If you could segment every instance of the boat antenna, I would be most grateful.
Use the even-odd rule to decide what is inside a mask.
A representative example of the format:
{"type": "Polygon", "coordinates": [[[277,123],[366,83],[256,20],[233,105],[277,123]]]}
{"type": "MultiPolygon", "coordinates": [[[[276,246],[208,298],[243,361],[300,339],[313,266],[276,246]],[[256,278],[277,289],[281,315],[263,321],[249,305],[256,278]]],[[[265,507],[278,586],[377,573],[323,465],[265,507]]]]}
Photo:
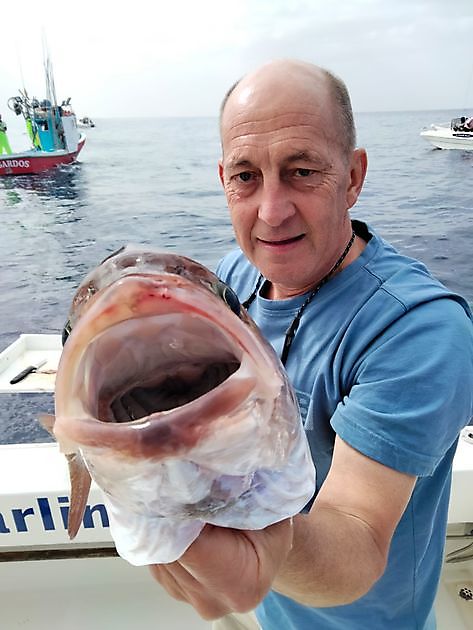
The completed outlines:
{"type": "Polygon", "coordinates": [[[468,81],[467,80],[466,84],[465,107],[464,108],[465,111],[470,108],[473,107],[473,105],[470,101],[470,95],[471,87],[473,84],[473,63],[470,70],[468,81]]]}
{"type": "Polygon", "coordinates": [[[45,34],[43,32],[43,60],[45,73],[46,83],[46,93],[48,99],[54,107],[57,107],[57,101],[54,80],[52,62],[51,62],[45,34]]]}
{"type": "Polygon", "coordinates": [[[18,62],[21,80],[22,85],[23,93],[26,93],[26,90],[24,77],[21,60],[20,50],[18,44],[19,43],[16,43],[17,55],[18,62]]]}
{"type": "Polygon", "coordinates": [[[21,114],[25,120],[28,130],[28,125],[31,125],[31,132],[29,135],[33,145],[35,147],[34,137],[38,131],[36,123],[34,120],[34,104],[30,99],[27,92],[22,65],[20,49],[16,41],[16,51],[22,86],[18,91],[20,95],[12,97],[7,101],[7,105],[17,116],[21,114]]]}

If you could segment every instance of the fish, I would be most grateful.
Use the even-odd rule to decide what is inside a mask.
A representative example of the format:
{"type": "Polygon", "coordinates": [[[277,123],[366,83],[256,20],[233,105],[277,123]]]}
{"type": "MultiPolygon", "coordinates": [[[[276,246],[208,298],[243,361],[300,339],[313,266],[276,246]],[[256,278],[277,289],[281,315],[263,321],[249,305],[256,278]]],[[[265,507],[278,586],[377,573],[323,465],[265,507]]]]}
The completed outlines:
{"type": "Polygon", "coordinates": [[[42,416],[42,424],[51,432],[68,461],[71,487],[68,533],[73,540],[81,525],[92,479],[102,491],[110,523],[110,532],[119,556],[136,566],[174,562],[193,543],[206,523],[239,529],[260,529],[299,513],[315,494],[315,472],[296,397],[280,359],[242,305],[233,290],[205,266],[186,256],[145,246],[128,245],[109,256],[85,276],[74,295],[63,334],[63,347],[56,376],[54,416],[42,416]]]}

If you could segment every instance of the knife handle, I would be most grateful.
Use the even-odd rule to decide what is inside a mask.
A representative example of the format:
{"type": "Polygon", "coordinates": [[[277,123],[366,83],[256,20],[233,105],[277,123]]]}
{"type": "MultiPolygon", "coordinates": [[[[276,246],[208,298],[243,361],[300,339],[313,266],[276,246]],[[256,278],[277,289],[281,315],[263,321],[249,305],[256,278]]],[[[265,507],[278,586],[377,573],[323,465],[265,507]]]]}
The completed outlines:
{"type": "Polygon", "coordinates": [[[10,384],[15,384],[19,382],[24,379],[28,375],[36,370],[36,366],[31,365],[24,369],[14,377],[10,380],[10,384]]]}

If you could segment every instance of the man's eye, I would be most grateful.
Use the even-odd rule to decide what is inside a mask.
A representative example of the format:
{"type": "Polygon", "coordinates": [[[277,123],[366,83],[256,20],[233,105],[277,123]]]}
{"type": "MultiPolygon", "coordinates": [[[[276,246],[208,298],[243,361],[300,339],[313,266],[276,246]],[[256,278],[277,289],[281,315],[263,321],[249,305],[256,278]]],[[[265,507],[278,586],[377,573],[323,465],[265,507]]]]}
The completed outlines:
{"type": "Polygon", "coordinates": [[[251,180],[252,176],[253,175],[249,172],[241,172],[243,173],[239,173],[237,176],[238,179],[243,182],[247,182],[251,180]]]}
{"type": "Polygon", "coordinates": [[[299,168],[295,170],[295,175],[298,177],[307,177],[311,175],[314,171],[310,169],[304,168],[299,168]]]}

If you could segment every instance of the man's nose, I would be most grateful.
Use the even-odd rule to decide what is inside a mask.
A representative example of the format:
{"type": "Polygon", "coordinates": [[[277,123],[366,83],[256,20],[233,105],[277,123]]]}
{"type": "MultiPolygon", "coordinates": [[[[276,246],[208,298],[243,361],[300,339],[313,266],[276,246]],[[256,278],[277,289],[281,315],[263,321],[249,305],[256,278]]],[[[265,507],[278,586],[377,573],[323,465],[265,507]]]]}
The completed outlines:
{"type": "Polygon", "coordinates": [[[272,227],[278,227],[286,220],[295,214],[295,207],[286,188],[282,182],[278,181],[264,181],[260,191],[260,195],[258,211],[258,218],[267,224],[272,227]]]}

